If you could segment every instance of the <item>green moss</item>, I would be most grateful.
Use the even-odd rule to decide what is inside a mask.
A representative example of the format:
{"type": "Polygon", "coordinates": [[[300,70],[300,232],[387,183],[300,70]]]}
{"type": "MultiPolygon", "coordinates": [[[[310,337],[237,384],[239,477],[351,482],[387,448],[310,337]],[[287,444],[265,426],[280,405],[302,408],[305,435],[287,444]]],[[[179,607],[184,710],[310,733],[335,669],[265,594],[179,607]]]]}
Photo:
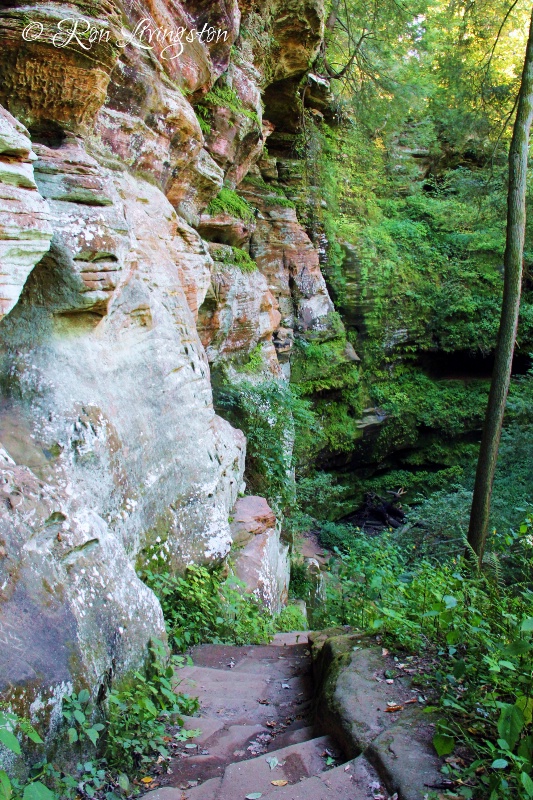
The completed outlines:
{"type": "Polygon", "coordinates": [[[224,264],[238,267],[243,273],[249,273],[257,271],[257,264],[246,251],[240,248],[231,246],[225,246],[218,248],[212,248],[211,253],[214,260],[224,264]]]}
{"type": "Polygon", "coordinates": [[[201,102],[197,107],[197,111],[207,106],[227,108],[237,115],[245,117],[253,121],[259,126],[260,122],[257,113],[245,107],[242,101],[233,88],[223,84],[215,84],[209,92],[204,97],[201,102]]]}
{"type": "Polygon", "coordinates": [[[253,221],[255,214],[255,209],[245,200],[241,197],[233,190],[223,187],[217,196],[211,200],[207,208],[207,214],[214,215],[221,213],[225,213],[243,220],[247,222],[253,221]]]}

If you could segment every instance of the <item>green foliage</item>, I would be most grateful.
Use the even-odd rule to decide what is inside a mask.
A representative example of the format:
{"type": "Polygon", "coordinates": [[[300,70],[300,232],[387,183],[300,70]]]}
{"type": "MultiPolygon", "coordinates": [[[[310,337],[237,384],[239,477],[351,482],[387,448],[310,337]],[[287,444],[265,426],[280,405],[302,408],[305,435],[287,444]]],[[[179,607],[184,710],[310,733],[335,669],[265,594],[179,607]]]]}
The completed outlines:
{"type": "Polygon", "coordinates": [[[306,600],[307,599],[312,588],[312,585],[307,568],[303,560],[299,560],[294,558],[291,560],[290,577],[290,582],[289,586],[291,596],[297,599],[306,600]]]}
{"type": "Polygon", "coordinates": [[[250,273],[257,270],[257,264],[250,256],[247,251],[237,247],[227,246],[215,247],[211,250],[212,256],[216,261],[233,266],[237,266],[243,273],[250,273]]]}
{"type": "Polygon", "coordinates": [[[294,465],[300,460],[305,460],[315,445],[316,421],[309,402],[300,396],[297,389],[277,380],[268,380],[258,383],[243,381],[235,385],[225,384],[218,388],[215,398],[217,407],[224,416],[243,430],[247,437],[247,482],[254,491],[265,496],[276,506],[283,508],[292,504],[294,497],[294,484],[291,473],[294,465]]]}
{"type": "Polygon", "coordinates": [[[234,89],[221,83],[217,83],[212,88],[204,97],[201,102],[196,108],[199,109],[203,107],[221,107],[226,108],[233,112],[236,116],[243,116],[253,121],[258,125],[260,124],[258,116],[256,112],[246,108],[234,89]]]}
{"type": "MultiPolygon", "coordinates": [[[[243,220],[248,223],[253,220],[255,212],[254,208],[234,191],[224,186],[215,198],[211,200],[207,208],[207,214],[214,215],[221,213],[225,213],[243,220]]],[[[241,249],[240,253],[245,253],[241,249]]],[[[237,247],[233,249],[239,250],[237,247]]]]}
{"type": "Polygon", "coordinates": [[[96,744],[102,730],[104,730],[104,725],[98,722],[94,723],[90,717],[90,694],[87,689],[82,689],[78,694],[74,692],[63,699],[62,713],[69,726],[67,733],[69,744],[80,743],[86,737],[94,746],[96,744]]]}
{"type": "Polygon", "coordinates": [[[249,353],[247,360],[241,368],[242,371],[248,373],[256,373],[260,372],[263,365],[262,350],[263,352],[263,342],[260,341],[249,353]]]}
{"type": "Polygon", "coordinates": [[[192,645],[207,642],[239,644],[268,643],[274,631],[274,624],[255,596],[243,591],[243,584],[232,576],[224,580],[218,571],[211,572],[200,566],[190,566],[184,576],[172,575],[162,572],[155,573],[148,570],[142,575],[143,580],[149,585],[161,602],[169,638],[174,649],[180,652],[192,645]]]}
{"type": "Polygon", "coordinates": [[[307,622],[300,608],[296,605],[289,604],[284,608],[276,618],[275,623],[276,631],[282,632],[301,631],[307,630],[307,622]]]}
{"type": "Polygon", "coordinates": [[[166,727],[171,716],[180,723],[180,714],[191,714],[198,709],[198,701],[175,691],[177,684],[175,672],[184,663],[184,659],[176,656],[169,661],[162,641],[154,640],[150,646],[150,658],[145,673],[136,672],[127,686],[110,692],[108,699],[109,709],[106,756],[110,767],[133,773],[160,756],[168,758],[169,752],[165,742],[166,727]]]}
{"type": "MultiPolygon", "coordinates": [[[[350,526],[322,523],[321,543],[337,552],[330,562],[327,580],[327,603],[314,612],[313,627],[347,624],[364,631],[379,632],[387,645],[420,656],[432,667],[422,679],[422,683],[433,696],[442,715],[433,740],[437,753],[447,756],[457,746],[466,746],[472,755],[461,769],[454,760],[442,768],[449,778],[462,780],[455,790],[460,798],[529,798],[528,780],[533,760],[531,655],[533,651],[533,514],[529,513],[516,531],[493,534],[481,573],[473,572],[473,562],[465,561],[460,554],[464,549],[464,537],[454,536],[449,527],[453,514],[441,530],[432,530],[429,515],[426,529],[410,528],[371,537],[350,526]],[[434,547],[444,535],[445,548],[434,547]]],[[[440,523],[439,513],[434,513],[434,522],[440,523]]]]}
{"type": "MultiPolygon", "coordinates": [[[[42,744],[43,740],[27,719],[20,717],[16,714],[0,708],[0,745],[16,756],[21,754],[21,747],[19,739],[16,734],[18,730],[22,736],[26,737],[35,744],[42,744]]],[[[0,800],[10,800],[23,795],[23,800],[53,800],[53,795],[41,781],[29,782],[25,787],[21,787],[17,782],[13,783],[5,770],[0,769],[0,800]]]]}

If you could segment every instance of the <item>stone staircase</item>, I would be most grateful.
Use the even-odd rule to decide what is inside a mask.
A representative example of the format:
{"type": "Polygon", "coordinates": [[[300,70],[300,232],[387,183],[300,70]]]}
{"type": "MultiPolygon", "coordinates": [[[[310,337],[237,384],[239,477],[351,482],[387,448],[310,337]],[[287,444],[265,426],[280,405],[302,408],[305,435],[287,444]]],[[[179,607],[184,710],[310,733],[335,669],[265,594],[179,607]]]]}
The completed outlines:
{"type": "Polygon", "coordinates": [[[182,669],[180,690],[199,697],[201,708],[199,717],[185,718],[185,729],[200,729],[201,734],[182,745],[170,764],[170,773],[164,777],[169,783],[145,795],[146,800],[257,800],[373,800],[388,798],[374,770],[362,754],[347,763],[339,746],[330,736],[321,735],[320,720],[313,720],[313,690],[310,653],[306,634],[278,634],[270,645],[241,647],[206,645],[195,648],[192,654],[194,665],[182,669]]]}

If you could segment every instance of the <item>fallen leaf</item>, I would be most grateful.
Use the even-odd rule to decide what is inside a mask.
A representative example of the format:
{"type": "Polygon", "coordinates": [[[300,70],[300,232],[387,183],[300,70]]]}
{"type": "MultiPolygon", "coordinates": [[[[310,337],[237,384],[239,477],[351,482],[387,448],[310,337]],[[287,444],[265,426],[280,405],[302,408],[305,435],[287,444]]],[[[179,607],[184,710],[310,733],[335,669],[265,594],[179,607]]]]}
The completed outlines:
{"type": "Polygon", "coordinates": [[[275,769],[278,765],[279,763],[278,759],[275,757],[270,757],[272,758],[267,758],[266,760],[269,765],[270,769],[271,770],[275,769]]]}
{"type": "Polygon", "coordinates": [[[247,795],[246,794],[245,800],[258,800],[262,797],[262,793],[260,792],[254,792],[256,793],[251,793],[247,795]]]}
{"type": "Polygon", "coordinates": [[[389,655],[389,650],[385,648],[382,648],[382,656],[385,657],[389,655]]]}
{"type": "Polygon", "coordinates": [[[349,763],[346,767],[345,765],[344,771],[346,772],[350,770],[351,766],[349,763]]]}
{"type": "Polygon", "coordinates": [[[288,782],[287,780],[283,780],[279,779],[281,780],[275,780],[271,781],[271,784],[275,786],[281,786],[279,787],[285,786],[289,783],[288,782]]]}
{"type": "Polygon", "coordinates": [[[264,705],[269,705],[269,701],[266,699],[260,699],[259,698],[258,703],[264,705]]]}
{"type": "Polygon", "coordinates": [[[385,711],[390,713],[393,712],[397,712],[403,710],[403,705],[388,705],[385,711]]]}
{"type": "Polygon", "coordinates": [[[394,682],[394,680],[392,679],[387,679],[385,682],[390,685],[392,685],[394,682]]]}
{"type": "Polygon", "coordinates": [[[274,721],[267,721],[266,723],[267,727],[268,727],[272,728],[276,726],[276,722],[274,721]]]}
{"type": "Polygon", "coordinates": [[[151,783],[152,783],[154,779],[151,777],[148,776],[141,778],[141,782],[146,784],[151,783]]]}
{"type": "Polygon", "coordinates": [[[189,743],[187,744],[185,744],[185,748],[190,749],[195,749],[199,746],[197,744],[189,743]]]}
{"type": "Polygon", "coordinates": [[[418,698],[413,698],[415,699],[411,699],[404,701],[404,705],[420,702],[418,698]]]}
{"type": "Polygon", "coordinates": [[[286,683],[282,683],[281,686],[284,689],[290,689],[290,685],[286,683]]]}

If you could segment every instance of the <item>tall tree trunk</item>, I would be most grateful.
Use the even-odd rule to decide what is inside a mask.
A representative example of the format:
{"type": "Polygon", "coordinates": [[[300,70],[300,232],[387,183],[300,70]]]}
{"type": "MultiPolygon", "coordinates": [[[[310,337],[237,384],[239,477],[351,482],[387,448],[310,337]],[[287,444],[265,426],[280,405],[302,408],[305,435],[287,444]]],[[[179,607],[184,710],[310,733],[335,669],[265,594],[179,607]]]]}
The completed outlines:
{"type": "Polygon", "coordinates": [[[474,550],[481,566],[486,541],[492,490],[506,401],[509,387],[519,314],[526,215],[525,207],[527,167],[530,129],[533,119],[533,9],[519,95],[517,112],[509,154],[509,186],[508,190],[506,243],[504,259],[504,283],[501,316],[492,378],[477,468],[468,535],[468,542],[474,550]]]}

